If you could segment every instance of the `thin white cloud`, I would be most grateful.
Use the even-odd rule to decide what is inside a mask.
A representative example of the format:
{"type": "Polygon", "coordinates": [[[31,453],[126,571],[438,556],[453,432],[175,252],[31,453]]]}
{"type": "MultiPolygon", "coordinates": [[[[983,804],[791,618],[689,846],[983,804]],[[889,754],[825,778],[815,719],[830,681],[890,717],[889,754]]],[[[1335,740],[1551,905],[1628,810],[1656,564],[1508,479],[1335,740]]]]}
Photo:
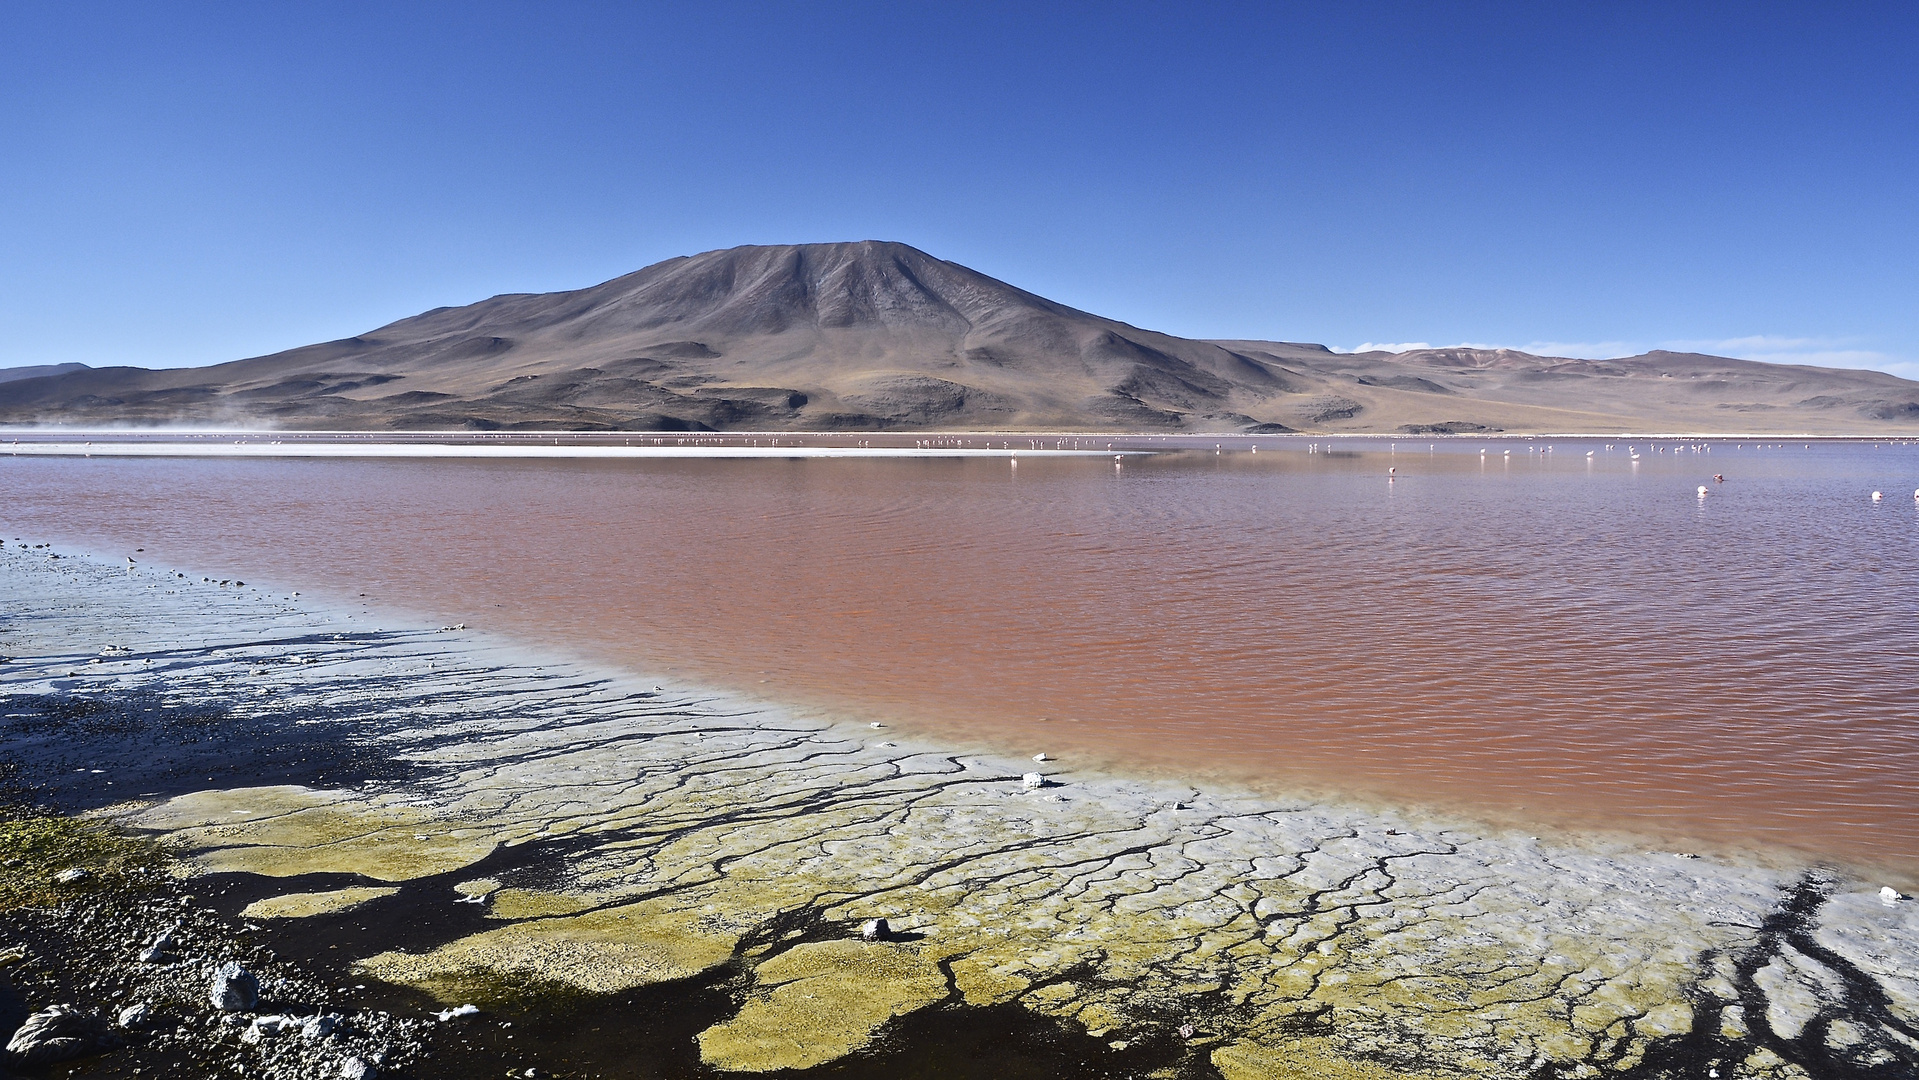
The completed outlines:
{"type": "Polygon", "coordinates": [[[1432,348],[1431,344],[1423,342],[1381,343],[1365,342],[1346,350],[1335,350],[1353,353],[1361,353],[1379,351],[1383,352],[1396,353],[1432,348]]]}
{"type": "Polygon", "coordinates": [[[1518,348],[1523,351],[1537,355],[1581,359],[1611,359],[1643,353],[1646,349],[1634,343],[1617,341],[1597,342],[1576,342],[1534,341],[1518,348]]]}

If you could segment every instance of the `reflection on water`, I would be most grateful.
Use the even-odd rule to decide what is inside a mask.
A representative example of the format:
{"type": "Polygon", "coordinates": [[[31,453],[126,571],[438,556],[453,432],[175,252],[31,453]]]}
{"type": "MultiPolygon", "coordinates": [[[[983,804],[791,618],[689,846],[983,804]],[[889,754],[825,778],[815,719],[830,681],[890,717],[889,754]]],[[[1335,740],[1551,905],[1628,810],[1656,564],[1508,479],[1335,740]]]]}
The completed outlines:
{"type": "Polygon", "coordinates": [[[333,590],[707,678],[759,694],[908,719],[1029,753],[1074,754],[1521,813],[1545,821],[1634,825],[1710,837],[1782,841],[1919,873],[1919,506],[1919,447],[1861,444],[1691,450],[1674,444],[1588,442],[1390,443],[1332,453],[1308,440],[1267,440],[1150,458],[1040,461],[469,462],[0,460],[6,536],[84,539],[113,556],[137,546],[201,569],[333,590]]]}

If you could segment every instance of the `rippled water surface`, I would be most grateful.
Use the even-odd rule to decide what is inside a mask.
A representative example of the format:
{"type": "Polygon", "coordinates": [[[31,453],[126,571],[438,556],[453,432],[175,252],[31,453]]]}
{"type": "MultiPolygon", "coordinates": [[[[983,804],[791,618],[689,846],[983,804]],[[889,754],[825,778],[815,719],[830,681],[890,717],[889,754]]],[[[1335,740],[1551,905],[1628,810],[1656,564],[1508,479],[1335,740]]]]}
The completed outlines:
{"type": "Polygon", "coordinates": [[[1782,842],[1919,876],[1919,446],[1685,444],[1605,442],[1345,443],[1334,453],[1294,439],[1127,459],[538,462],[219,461],[0,458],[5,536],[80,541],[114,557],[136,546],[204,573],[247,575],[532,636],[780,699],[897,720],[1021,751],[1402,798],[1570,825],[1617,825],[1711,840],[1782,842]]]}

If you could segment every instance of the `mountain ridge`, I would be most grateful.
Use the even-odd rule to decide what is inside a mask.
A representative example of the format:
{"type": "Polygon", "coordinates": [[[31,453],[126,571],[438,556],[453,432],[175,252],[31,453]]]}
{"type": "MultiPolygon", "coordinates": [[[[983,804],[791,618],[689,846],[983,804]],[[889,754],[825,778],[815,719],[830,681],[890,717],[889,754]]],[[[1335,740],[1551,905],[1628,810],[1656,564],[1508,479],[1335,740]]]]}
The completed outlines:
{"type": "Polygon", "coordinates": [[[908,246],[885,241],[736,247],[669,259],[581,290],[500,294],[471,304],[430,309],[354,336],[196,369],[84,368],[0,381],[0,423],[188,423],[299,428],[662,430],[875,430],[892,429],[1384,432],[1718,430],[1859,434],[1919,433],[1919,385],[1885,373],[1777,365],[1696,354],[1656,352],[1614,360],[1542,357],[1513,350],[1442,349],[1348,354],[1305,343],[1176,337],[1073,308],[908,246]]]}

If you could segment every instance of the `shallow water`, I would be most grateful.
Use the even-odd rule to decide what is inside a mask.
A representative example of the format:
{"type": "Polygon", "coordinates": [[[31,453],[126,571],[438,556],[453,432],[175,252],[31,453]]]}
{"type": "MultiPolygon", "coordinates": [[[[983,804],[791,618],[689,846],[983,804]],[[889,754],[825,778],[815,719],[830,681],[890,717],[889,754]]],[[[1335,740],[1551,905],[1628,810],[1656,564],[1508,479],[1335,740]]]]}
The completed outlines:
{"type": "Polygon", "coordinates": [[[376,461],[0,459],[0,527],[10,539],[83,541],[94,551],[304,588],[520,634],[770,697],[913,724],[1022,751],[1394,798],[1566,825],[1624,826],[1667,836],[1781,843],[1919,876],[1919,502],[1919,446],[1865,443],[1774,446],[1633,441],[1356,442],[1269,438],[1116,463],[1110,460],[376,461]]]}

